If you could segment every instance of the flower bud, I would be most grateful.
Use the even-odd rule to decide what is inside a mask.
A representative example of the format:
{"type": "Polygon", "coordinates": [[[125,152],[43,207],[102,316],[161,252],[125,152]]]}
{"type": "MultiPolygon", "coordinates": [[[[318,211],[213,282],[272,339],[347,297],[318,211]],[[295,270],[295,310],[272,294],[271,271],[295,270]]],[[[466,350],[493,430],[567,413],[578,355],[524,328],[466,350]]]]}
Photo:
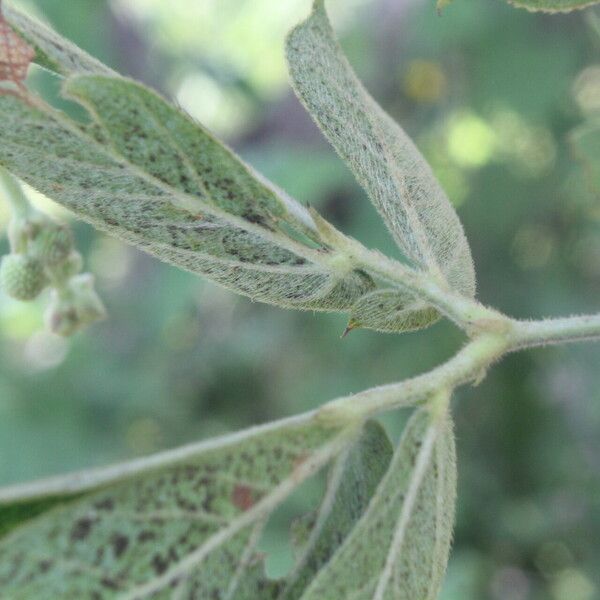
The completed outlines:
{"type": "Polygon", "coordinates": [[[45,315],[46,324],[51,331],[62,336],[69,336],[98,320],[105,318],[106,312],[104,306],[93,287],[94,281],[93,276],[89,274],[84,274],[73,277],[69,282],[67,293],[59,295],[57,291],[53,292],[52,298],[45,315]]]}
{"type": "Polygon", "coordinates": [[[48,283],[42,263],[38,260],[29,256],[18,254],[9,254],[3,258],[0,267],[0,285],[9,296],[16,299],[25,301],[35,299],[48,283]]]}
{"type": "Polygon", "coordinates": [[[68,258],[73,248],[74,241],[71,231],[67,226],[48,220],[40,224],[32,233],[31,240],[28,247],[28,253],[37,258],[46,265],[51,267],[60,264],[68,258]]]}
{"type": "Polygon", "coordinates": [[[57,264],[52,266],[49,268],[52,280],[66,281],[79,273],[83,266],[83,260],[81,255],[78,251],[74,250],[69,253],[69,254],[64,260],[57,264]]]}

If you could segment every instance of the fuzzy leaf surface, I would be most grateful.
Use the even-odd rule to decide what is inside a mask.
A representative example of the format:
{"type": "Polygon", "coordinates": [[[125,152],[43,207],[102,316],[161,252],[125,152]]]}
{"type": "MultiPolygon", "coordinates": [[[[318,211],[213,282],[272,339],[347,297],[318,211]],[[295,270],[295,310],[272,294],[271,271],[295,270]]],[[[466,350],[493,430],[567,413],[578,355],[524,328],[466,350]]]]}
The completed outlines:
{"type": "Polygon", "coordinates": [[[598,3],[598,0],[508,0],[510,4],[516,7],[525,9],[531,12],[560,13],[565,13],[586,8],[598,3]]]}
{"type": "Polygon", "coordinates": [[[336,267],[325,244],[321,244],[309,211],[260,177],[238,157],[191,118],[142,85],[118,76],[53,32],[10,7],[5,14],[11,25],[31,42],[42,61],[69,75],[62,88],[65,95],[87,108],[93,123],[81,124],[32,96],[26,101],[10,95],[0,95],[0,164],[34,187],[96,227],[114,235],[178,267],[204,275],[229,288],[257,300],[291,308],[319,310],[347,310],[362,295],[375,286],[364,272],[336,267]]]}
{"type": "Polygon", "coordinates": [[[366,328],[384,332],[404,332],[418,330],[429,326],[439,320],[440,316],[437,310],[430,307],[413,295],[403,290],[390,288],[373,291],[364,295],[352,306],[348,328],[366,328]]]}
{"type": "Polygon", "coordinates": [[[69,41],[65,39],[46,25],[16,8],[12,3],[5,0],[2,4],[2,13],[13,28],[17,32],[35,49],[36,54],[34,60],[39,65],[52,71],[66,75],[73,73],[94,73],[115,74],[112,70],[69,41]]]}
{"type": "Polygon", "coordinates": [[[351,440],[351,434],[341,427],[322,426],[311,417],[298,417],[245,432],[106,469],[0,490],[0,518],[15,511],[15,507],[46,503],[47,511],[21,517],[21,523],[0,537],[0,586],[3,596],[12,600],[34,598],[172,598],[219,598],[242,599],[275,597],[279,585],[265,579],[256,545],[266,519],[294,488],[333,459],[351,440]]]}
{"type": "Polygon", "coordinates": [[[295,91],[323,132],[354,173],[359,183],[364,187],[407,259],[417,267],[443,277],[452,288],[469,297],[475,293],[475,276],[470,250],[459,219],[424,158],[403,130],[370,96],[354,73],[336,40],[325,10],[324,0],[315,0],[311,16],[291,31],[287,39],[286,54],[295,91]]]}
{"type": "Polygon", "coordinates": [[[365,511],[376,489],[387,470],[393,453],[393,448],[383,428],[377,422],[367,422],[360,438],[337,459],[330,471],[326,493],[318,511],[310,513],[295,524],[295,538],[304,541],[301,548],[297,549],[298,564],[290,576],[278,600],[294,600],[300,597],[305,589],[350,532],[365,511]]]}
{"type": "Polygon", "coordinates": [[[447,563],[453,526],[456,486],[455,445],[449,415],[435,421],[427,410],[418,409],[411,418],[388,470],[361,519],[330,560],[321,570],[302,596],[302,600],[315,600],[325,598],[343,598],[347,600],[398,600],[433,599],[437,597],[447,563]]]}

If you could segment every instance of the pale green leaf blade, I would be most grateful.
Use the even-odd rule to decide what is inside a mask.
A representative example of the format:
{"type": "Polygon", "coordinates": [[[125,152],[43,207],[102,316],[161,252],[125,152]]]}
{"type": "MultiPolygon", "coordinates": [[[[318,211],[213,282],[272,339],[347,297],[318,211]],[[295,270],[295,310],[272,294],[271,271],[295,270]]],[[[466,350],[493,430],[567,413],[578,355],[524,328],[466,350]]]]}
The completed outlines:
{"type": "MultiPolygon", "coordinates": [[[[531,12],[558,13],[567,13],[576,10],[584,9],[598,3],[599,0],[507,0],[508,3],[518,8],[523,8],[531,12]]],[[[437,0],[436,6],[439,14],[447,6],[451,4],[454,0],[437,0]]]]}
{"type": "Polygon", "coordinates": [[[594,194],[600,197],[600,119],[594,119],[580,125],[571,132],[570,140],[574,155],[579,160],[582,165],[589,189],[594,194]]]}
{"type": "Polygon", "coordinates": [[[59,73],[66,75],[73,73],[94,73],[115,74],[111,69],[69,41],[63,38],[49,27],[14,7],[12,3],[4,1],[2,5],[2,12],[8,23],[36,50],[35,62],[44,67],[59,73]]]}
{"type": "Polygon", "coordinates": [[[321,568],[325,565],[365,511],[372,496],[388,468],[393,452],[391,444],[384,429],[377,422],[367,422],[360,438],[337,459],[330,472],[327,489],[319,511],[312,513],[296,524],[295,536],[305,540],[304,547],[298,552],[299,556],[298,564],[290,576],[279,599],[284,600],[293,600],[299,597],[321,568]]]}
{"type": "Polygon", "coordinates": [[[191,597],[248,598],[274,595],[278,587],[264,580],[256,545],[266,519],[291,491],[333,459],[351,440],[354,433],[341,426],[323,425],[312,415],[290,419],[238,434],[105,469],[0,490],[0,515],[27,502],[73,498],[68,504],[58,504],[0,537],[0,587],[5,598],[20,599],[111,597],[134,598],[191,597]]]}
{"type": "MultiPolygon", "coordinates": [[[[124,78],[97,76],[80,76],[68,79],[63,88],[64,94],[87,108],[99,125],[108,145],[113,152],[171,189],[179,190],[197,200],[196,206],[206,205],[220,209],[225,213],[271,230],[277,229],[280,221],[286,221],[293,226],[298,223],[285,200],[256,178],[237,156],[191,118],[142,85],[124,78]]],[[[303,207],[298,206],[296,211],[301,212],[303,207]]],[[[311,218],[305,215],[307,222],[311,218]]]]}
{"type": "Polygon", "coordinates": [[[399,289],[381,289],[366,294],[353,305],[347,330],[358,328],[366,328],[384,332],[404,332],[417,330],[430,326],[440,318],[439,312],[429,306],[410,293],[399,289]]]}
{"type": "Polygon", "coordinates": [[[348,163],[358,180],[368,193],[406,257],[418,267],[443,276],[453,289],[471,297],[475,291],[475,275],[469,247],[458,217],[425,160],[405,133],[373,100],[356,77],[337,42],[326,14],[323,0],[316,0],[310,17],[292,30],[287,39],[286,54],[295,91],[337,151],[348,163]]]}
{"type": "MultiPolygon", "coordinates": [[[[203,274],[229,288],[258,300],[288,307],[321,310],[346,310],[360,296],[374,286],[369,277],[358,271],[341,272],[327,264],[328,249],[317,251],[275,229],[275,220],[280,217],[290,223],[297,221],[296,214],[285,209],[286,204],[277,204],[273,194],[240,165],[235,172],[235,157],[223,148],[221,156],[233,170],[232,184],[225,194],[240,194],[261,189],[265,200],[257,198],[256,213],[247,212],[250,199],[239,203],[248,218],[227,211],[201,194],[187,193],[197,190],[179,182],[181,187],[175,187],[176,177],[189,176],[190,186],[195,182],[192,172],[181,171],[189,168],[186,161],[173,162],[173,151],[167,148],[160,157],[166,170],[161,179],[145,170],[158,156],[161,130],[151,136],[140,123],[130,122],[129,126],[148,136],[148,147],[141,150],[132,138],[132,145],[142,156],[131,162],[132,156],[121,156],[106,140],[107,133],[96,126],[84,127],[69,121],[66,116],[43,106],[33,107],[11,96],[0,96],[0,163],[33,187],[55,200],[98,228],[136,245],[161,259],[193,272],[203,274]]],[[[170,107],[163,109],[173,111],[172,120],[178,126],[184,121],[191,137],[196,134],[200,143],[211,143],[210,152],[219,145],[200,128],[170,107]]]]}
{"type": "Polygon", "coordinates": [[[509,3],[516,7],[525,9],[531,12],[560,13],[567,13],[576,10],[581,10],[598,3],[598,0],[508,0],[509,3]]]}
{"type": "Polygon", "coordinates": [[[302,600],[319,600],[323,598],[343,598],[347,600],[402,600],[433,599],[437,597],[448,558],[453,525],[456,483],[455,449],[450,416],[434,419],[426,409],[418,409],[410,419],[388,471],[378,488],[362,518],[329,562],[320,572],[302,596],[302,600]]]}

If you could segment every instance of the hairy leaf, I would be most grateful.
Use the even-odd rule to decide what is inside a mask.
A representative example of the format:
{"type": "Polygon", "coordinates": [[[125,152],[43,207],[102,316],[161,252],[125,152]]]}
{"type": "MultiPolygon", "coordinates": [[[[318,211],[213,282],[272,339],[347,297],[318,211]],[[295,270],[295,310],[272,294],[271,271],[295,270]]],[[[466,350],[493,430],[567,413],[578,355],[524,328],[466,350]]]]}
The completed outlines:
{"type": "Polygon", "coordinates": [[[0,163],[32,186],[65,206],[96,227],[113,234],[172,264],[205,275],[227,287],[254,299],[288,307],[321,310],[346,310],[363,294],[373,288],[371,278],[359,271],[340,271],[327,263],[327,249],[316,250],[292,239],[276,224],[280,221],[296,222],[296,217],[275,193],[256,179],[237,158],[184,115],[144,88],[126,80],[83,76],[70,81],[66,88],[74,95],[89,92],[86,102],[92,107],[94,91],[101,97],[93,107],[98,119],[97,126],[77,126],[58,113],[31,106],[11,96],[0,96],[0,163]],[[119,105],[132,119],[118,119],[119,105]]]}
{"type": "Polygon", "coordinates": [[[393,451],[391,444],[384,430],[378,423],[368,421],[358,441],[338,458],[330,473],[326,493],[319,511],[309,514],[295,525],[295,537],[304,541],[300,550],[298,564],[294,571],[289,577],[284,589],[278,600],[292,600],[300,597],[303,591],[319,571],[328,561],[365,511],[372,496],[389,466],[393,451]]]}
{"type": "Polygon", "coordinates": [[[591,120],[581,125],[572,131],[570,140],[575,156],[582,164],[589,188],[595,195],[600,195],[600,119],[595,120],[591,120]]]}
{"type": "Polygon", "coordinates": [[[372,499],[367,510],[351,533],[301,597],[304,600],[319,600],[323,598],[343,598],[347,600],[423,600],[436,598],[446,568],[453,526],[456,480],[454,439],[449,415],[436,421],[426,409],[419,409],[410,420],[389,469],[372,499]]]}
{"type": "Polygon", "coordinates": [[[0,520],[16,507],[46,503],[49,510],[34,514],[0,538],[0,588],[5,598],[18,599],[118,597],[125,598],[200,598],[271,598],[278,590],[278,585],[265,580],[256,546],[263,526],[271,511],[298,485],[329,462],[350,440],[350,432],[341,427],[323,426],[311,417],[298,417],[206,443],[191,446],[119,466],[0,491],[0,520]]]}
{"type": "Polygon", "coordinates": [[[348,163],[358,180],[368,193],[406,257],[420,268],[444,277],[452,288],[470,297],[475,293],[475,277],[469,247],[457,216],[427,163],[405,133],[376,103],[358,80],[336,41],[324,7],[324,0],[316,0],[309,18],[292,30],[287,39],[286,52],[294,87],[299,97],[335,148],[348,163]]]}
{"type": "Polygon", "coordinates": [[[371,292],[365,295],[354,304],[351,311],[348,329],[361,328],[367,328],[385,332],[403,332],[421,329],[429,326],[439,319],[438,311],[430,307],[410,293],[399,289],[384,289],[371,292]]]}
{"type": "Polygon", "coordinates": [[[46,68],[66,75],[72,73],[94,73],[115,74],[112,70],[55,32],[50,28],[15,8],[12,3],[5,0],[2,4],[2,12],[12,27],[32,45],[36,52],[35,62],[46,68]]]}
{"type": "Polygon", "coordinates": [[[555,13],[560,12],[564,13],[586,8],[598,3],[599,0],[508,0],[509,3],[518,8],[524,8],[531,12],[538,12],[555,13]]]}
{"type": "Polygon", "coordinates": [[[75,212],[82,219],[179,267],[205,275],[219,283],[251,298],[287,307],[318,310],[347,310],[359,297],[375,286],[366,274],[335,262],[331,251],[321,242],[309,212],[256,174],[233,153],[187,115],[141,85],[112,74],[45,27],[11,9],[6,14],[12,25],[32,42],[39,53],[58,70],[69,75],[63,86],[65,95],[86,107],[94,122],[84,126],[32,96],[25,100],[10,95],[0,96],[0,164],[43,193],[75,212]]]}

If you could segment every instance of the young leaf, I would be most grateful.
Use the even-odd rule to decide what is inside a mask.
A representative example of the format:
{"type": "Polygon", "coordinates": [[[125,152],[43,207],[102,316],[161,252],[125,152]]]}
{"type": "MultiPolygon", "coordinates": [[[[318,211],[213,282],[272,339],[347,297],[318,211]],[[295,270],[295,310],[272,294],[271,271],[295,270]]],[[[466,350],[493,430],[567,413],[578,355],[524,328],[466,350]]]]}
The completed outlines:
{"type": "Polygon", "coordinates": [[[571,132],[570,140],[574,155],[582,164],[589,188],[595,195],[600,195],[600,119],[591,120],[579,126],[571,132]]]}
{"type": "Polygon", "coordinates": [[[71,74],[64,84],[64,93],[87,108],[95,123],[83,126],[31,96],[25,100],[5,95],[0,97],[0,163],[26,182],[68,208],[88,222],[182,268],[205,275],[219,283],[251,298],[287,307],[318,310],[347,310],[360,296],[375,286],[366,274],[335,263],[330,250],[321,242],[309,212],[258,176],[234,154],[189,117],[143,86],[97,68],[74,46],[57,42],[57,35],[10,9],[6,16],[58,70],[71,74]],[[80,75],[91,71],[103,74],[80,75]]]}
{"type": "Polygon", "coordinates": [[[367,328],[385,332],[403,332],[417,330],[427,327],[437,321],[440,315],[436,310],[430,307],[410,293],[400,289],[381,289],[366,294],[355,303],[352,308],[348,325],[349,330],[356,328],[367,328]]]}
{"type": "Polygon", "coordinates": [[[256,547],[263,526],[271,511],[298,485],[334,458],[351,440],[354,432],[341,427],[323,426],[310,416],[298,417],[206,443],[191,446],[119,466],[0,491],[0,520],[19,507],[39,505],[30,518],[21,510],[20,523],[0,538],[0,587],[5,597],[38,599],[103,597],[142,598],[170,597],[269,598],[279,587],[265,580],[256,547]],[[40,514],[44,501],[49,509],[40,514]]]}
{"type": "Polygon", "coordinates": [[[458,292],[472,297],[475,291],[475,277],[469,247],[457,216],[427,163],[405,133],[372,99],[355,75],[336,41],[324,7],[324,0],[315,0],[312,12],[308,19],[293,29],[287,39],[286,54],[295,91],[337,151],[348,163],[358,180],[368,193],[406,257],[418,267],[445,278],[448,284],[458,292]]]}
{"type": "Polygon", "coordinates": [[[436,420],[426,409],[418,409],[409,422],[387,473],[383,479],[363,516],[328,563],[324,566],[302,596],[301,600],[319,600],[323,598],[343,598],[347,600],[423,600],[436,598],[446,568],[453,526],[456,480],[455,451],[451,420],[448,415],[436,420]]]}
{"type": "Polygon", "coordinates": [[[306,540],[299,554],[298,565],[289,577],[278,600],[292,600],[299,597],[321,568],[325,565],[365,511],[372,496],[389,466],[393,451],[391,444],[383,428],[377,422],[369,422],[365,425],[361,437],[337,459],[331,470],[324,499],[318,512],[309,514],[295,525],[295,537],[306,540]]]}

